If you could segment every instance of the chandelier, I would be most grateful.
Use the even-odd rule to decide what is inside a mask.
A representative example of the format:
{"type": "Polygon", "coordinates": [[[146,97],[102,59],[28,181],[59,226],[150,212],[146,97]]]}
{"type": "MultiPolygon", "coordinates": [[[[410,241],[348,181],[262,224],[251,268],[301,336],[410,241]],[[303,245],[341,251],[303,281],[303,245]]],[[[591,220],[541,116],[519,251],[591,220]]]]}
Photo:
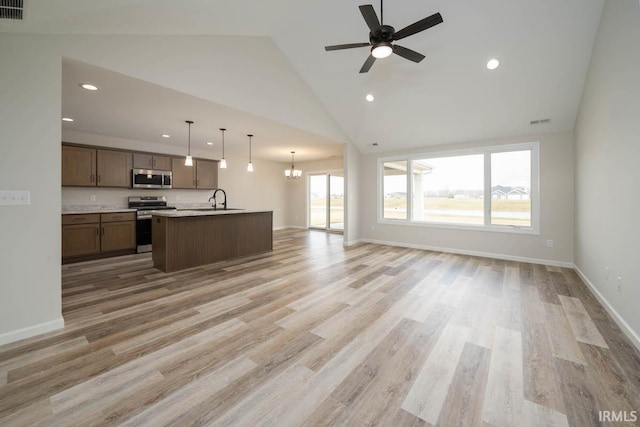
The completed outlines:
{"type": "Polygon", "coordinates": [[[294,157],[295,151],[291,151],[292,159],[291,168],[284,171],[285,177],[288,179],[299,179],[302,175],[302,174],[301,170],[295,169],[294,162],[294,157]]]}

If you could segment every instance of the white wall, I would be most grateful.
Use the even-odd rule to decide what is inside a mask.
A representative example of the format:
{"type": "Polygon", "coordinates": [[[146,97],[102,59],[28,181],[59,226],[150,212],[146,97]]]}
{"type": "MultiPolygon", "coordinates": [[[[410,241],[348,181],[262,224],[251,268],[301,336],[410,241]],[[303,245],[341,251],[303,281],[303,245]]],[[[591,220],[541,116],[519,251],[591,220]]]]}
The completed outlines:
{"type": "Polygon", "coordinates": [[[592,57],[576,127],[575,168],[576,172],[575,263],[586,279],[604,299],[615,316],[620,316],[628,326],[627,331],[633,337],[640,348],[640,312],[638,305],[640,298],[640,271],[637,264],[640,259],[640,201],[639,195],[640,172],[640,6],[637,0],[608,0],[605,5],[592,57]],[[605,267],[610,268],[610,278],[606,280],[605,267]],[[622,286],[619,292],[617,276],[622,278],[622,286]]]}
{"type": "MultiPolygon", "coordinates": [[[[307,194],[306,194],[308,175],[309,173],[318,172],[338,171],[343,172],[344,163],[342,158],[335,158],[322,160],[302,162],[295,162],[295,168],[301,170],[303,174],[302,178],[297,180],[286,180],[290,191],[290,210],[289,225],[296,227],[307,227],[307,194]]],[[[285,165],[280,173],[284,174],[285,165]]]]}
{"type": "MultiPolygon", "coordinates": [[[[236,152],[226,152],[228,169],[219,169],[219,187],[224,189],[228,197],[228,207],[274,210],[274,228],[289,226],[289,188],[282,172],[287,166],[283,163],[252,158],[254,166],[254,173],[246,172],[248,157],[236,152]]],[[[166,195],[169,204],[192,203],[206,203],[212,194],[211,190],[157,190],[69,187],[62,187],[62,206],[75,205],[96,205],[111,204],[126,205],[128,196],[147,195],[166,195]],[[91,195],[95,195],[96,201],[91,201],[91,195]]],[[[62,139],[67,142],[133,150],[138,150],[166,154],[184,156],[184,151],[177,147],[170,147],[165,145],[86,133],[65,131],[62,139]]],[[[193,148],[192,156],[203,158],[216,159],[209,150],[193,148]]]]}
{"type": "Polygon", "coordinates": [[[60,241],[60,119],[61,63],[59,55],[33,48],[30,40],[3,35],[0,39],[0,52],[2,76],[0,80],[0,190],[27,190],[31,192],[31,204],[27,206],[0,206],[0,319],[0,344],[61,327],[64,323],[61,316],[60,241]]]}
{"type": "Polygon", "coordinates": [[[455,252],[469,253],[569,266],[573,265],[573,136],[571,131],[499,140],[482,141],[434,147],[433,146],[407,152],[390,152],[364,155],[362,159],[362,174],[360,179],[361,203],[361,232],[364,240],[384,242],[420,247],[438,248],[455,252]],[[377,224],[377,181],[377,161],[379,157],[467,148],[478,146],[489,146],[534,141],[540,141],[540,235],[521,234],[489,231],[472,231],[408,225],[377,224]],[[548,248],[545,244],[548,239],[554,240],[554,248],[548,248]]]}
{"type": "Polygon", "coordinates": [[[355,244],[360,241],[362,233],[361,226],[361,207],[364,202],[363,196],[365,193],[361,191],[361,169],[362,155],[354,144],[350,143],[345,146],[345,159],[346,201],[345,245],[355,244]]]}

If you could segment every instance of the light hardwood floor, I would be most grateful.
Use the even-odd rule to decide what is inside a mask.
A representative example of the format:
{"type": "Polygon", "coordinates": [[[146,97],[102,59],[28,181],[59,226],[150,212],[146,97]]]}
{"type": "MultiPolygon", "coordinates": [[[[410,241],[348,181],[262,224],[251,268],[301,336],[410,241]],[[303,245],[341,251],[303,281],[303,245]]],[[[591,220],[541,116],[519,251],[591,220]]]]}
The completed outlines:
{"type": "Polygon", "coordinates": [[[614,424],[599,421],[599,411],[640,411],[640,355],[572,270],[521,263],[369,244],[343,249],[341,236],[300,230],[276,231],[273,253],[166,274],[154,269],[149,255],[136,255],[62,266],[64,331],[0,347],[0,426],[178,425],[253,426],[377,425],[386,426],[585,426],[614,424]]]}

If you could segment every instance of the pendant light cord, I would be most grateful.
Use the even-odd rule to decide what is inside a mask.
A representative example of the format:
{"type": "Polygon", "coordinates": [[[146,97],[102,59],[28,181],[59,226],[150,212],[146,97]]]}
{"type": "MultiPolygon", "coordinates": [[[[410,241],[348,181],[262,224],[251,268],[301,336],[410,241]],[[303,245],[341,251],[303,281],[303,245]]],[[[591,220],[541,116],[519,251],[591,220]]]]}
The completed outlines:
{"type": "Polygon", "coordinates": [[[222,131],[222,157],[224,160],[225,156],[225,148],[224,137],[224,133],[226,129],[222,128],[219,129],[222,131]]]}
{"type": "Polygon", "coordinates": [[[195,122],[188,120],[185,122],[188,123],[188,154],[190,157],[190,132],[191,124],[195,122]]]}

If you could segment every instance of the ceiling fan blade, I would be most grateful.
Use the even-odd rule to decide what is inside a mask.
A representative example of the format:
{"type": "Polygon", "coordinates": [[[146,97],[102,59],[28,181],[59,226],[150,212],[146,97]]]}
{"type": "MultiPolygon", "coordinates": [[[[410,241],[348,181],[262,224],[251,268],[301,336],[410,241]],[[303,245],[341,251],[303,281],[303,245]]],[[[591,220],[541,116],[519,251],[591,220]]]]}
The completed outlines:
{"type": "Polygon", "coordinates": [[[365,47],[370,46],[370,43],[354,43],[350,44],[345,44],[339,45],[325,46],[325,51],[329,51],[354,48],[365,47]]]}
{"type": "Polygon", "coordinates": [[[425,56],[417,52],[407,48],[397,45],[393,45],[393,52],[398,55],[404,58],[414,62],[418,63],[425,58],[425,56]]]}
{"type": "Polygon", "coordinates": [[[393,38],[394,41],[404,38],[425,30],[439,24],[443,22],[442,17],[439,12],[428,17],[414,23],[394,33],[393,38]]]}
{"type": "Polygon", "coordinates": [[[368,72],[374,63],[376,59],[371,53],[364,63],[361,69],[360,68],[360,73],[364,73],[368,72]]]}
{"type": "Polygon", "coordinates": [[[372,5],[360,5],[359,8],[366,23],[372,33],[379,29],[380,25],[377,15],[372,5]]]}

